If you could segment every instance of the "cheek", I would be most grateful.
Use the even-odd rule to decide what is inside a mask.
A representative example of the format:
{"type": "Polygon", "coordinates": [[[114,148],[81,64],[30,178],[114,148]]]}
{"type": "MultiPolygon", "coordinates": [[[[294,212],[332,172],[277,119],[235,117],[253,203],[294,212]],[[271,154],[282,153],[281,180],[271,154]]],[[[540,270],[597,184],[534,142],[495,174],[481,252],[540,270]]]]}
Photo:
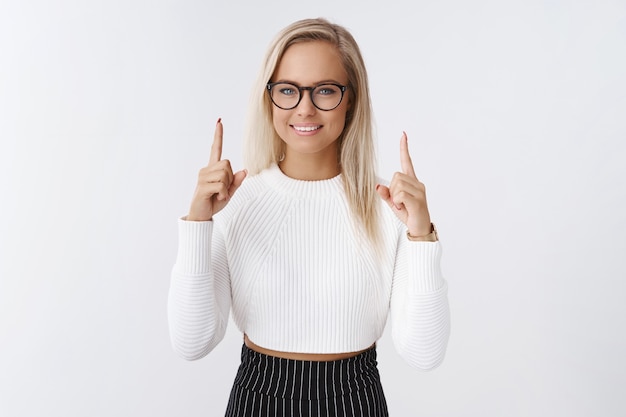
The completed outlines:
{"type": "Polygon", "coordinates": [[[279,137],[284,140],[284,139],[289,133],[288,119],[288,115],[283,114],[287,112],[275,111],[272,114],[272,122],[274,130],[279,137]]]}
{"type": "Polygon", "coordinates": [[[277,132],[280,131],[281,125],[280,120],[280,116],[275,113],[277,112],[273,112],[272,115],[272,121],[274,128],[277,132]]]}
{"type": "Polygon", "coordinates": [[[336,124],[339,126],[341,126],[341,130],[343,130],[347,124],[347,109],[344,108],[342,112],[337,115],[336,124]]]}
{"type": "Polygon", "coordinates": [[[272,114],[272,121],[276,129],[283,127],[285,123],[286,115],[282,113],[284,112],[278,111],[273,111],[272,114]]]}

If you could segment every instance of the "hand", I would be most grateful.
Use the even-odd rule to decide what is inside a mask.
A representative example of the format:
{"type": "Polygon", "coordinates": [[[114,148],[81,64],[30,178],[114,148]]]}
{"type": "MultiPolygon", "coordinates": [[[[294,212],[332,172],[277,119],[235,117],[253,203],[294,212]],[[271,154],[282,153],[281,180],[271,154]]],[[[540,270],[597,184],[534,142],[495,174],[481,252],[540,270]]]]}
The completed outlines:
{"type": "Polygon", "coordinates": [[[221,160],[223,136],[223,126],[220,119],[218,119],[215,131],[213,144],[208,165],[200,170],[198,177],[198,182],[191,205],[187,220],[192,221],[207,221],[212,219],[212,216],[224,208],[229,200],[242,183],[248,173],[244,169],[234,174],[228,159],[221,160]]]}
{"type": "Polygon", "coordinates": [[[381,197],[390,207],[402,222],[406,224],[409,232],[411,236],[425,236],[431,232],[431,222],[426,200],[425,187],[417,178],[414,171],[412,161],[408,149],[408,143],[406,134],[404,131],[400,141],[400,159],[402,172],[396,172],[393,176],[389,187],[379,184],[377,185],[376,190],[381,197]]]}

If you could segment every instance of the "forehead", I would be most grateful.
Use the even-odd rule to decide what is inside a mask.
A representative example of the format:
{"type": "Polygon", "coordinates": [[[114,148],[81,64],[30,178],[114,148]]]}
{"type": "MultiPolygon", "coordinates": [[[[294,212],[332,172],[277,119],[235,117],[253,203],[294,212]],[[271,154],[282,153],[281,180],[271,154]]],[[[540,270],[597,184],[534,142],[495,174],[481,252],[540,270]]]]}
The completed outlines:
{"type": "Polygon", "coordinates": [[[288,47],[275,70],[274,81],[290,81],[295,82],[301,85],[309,85],[324,81],[332,80],[341,83],[347,83],[347,73],[344,68],[342,62],[341,57],[336,47],[327,42],[317,41],[297,43],[288,47]]]}

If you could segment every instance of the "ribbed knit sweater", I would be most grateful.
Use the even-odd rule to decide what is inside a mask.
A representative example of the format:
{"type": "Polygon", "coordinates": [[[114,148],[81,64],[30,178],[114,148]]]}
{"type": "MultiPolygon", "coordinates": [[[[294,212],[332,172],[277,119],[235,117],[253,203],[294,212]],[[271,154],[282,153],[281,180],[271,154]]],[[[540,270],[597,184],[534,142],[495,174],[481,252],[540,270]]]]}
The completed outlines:
{"type": "Polygon", "coordinates": [[[345,195],[341,176],[319,181],[300,181],[286,176],[274,165],[257,175],[247,178],[224,209],[207,222],[179,221],[179,245],[177,259],[172,272],[169,300],[169,321],[172,344],[179,355],[190,360],[198,359],[209,353],[223,338],[231,311],[236,326],[256,344],[276,351],[310,353],[334,353],[359,351],[370,346],[381,337],[389,314],[396,351],[412,365],[421,369],[433,369],[443,360],[449,335],[449,312],[446,283],[441,273],[440,262],[441,246],[439,242],[415,242],[407,240],[405,227],[385,204],[381,209],[383,253],[375,253],[359,234],[345,195]]]}

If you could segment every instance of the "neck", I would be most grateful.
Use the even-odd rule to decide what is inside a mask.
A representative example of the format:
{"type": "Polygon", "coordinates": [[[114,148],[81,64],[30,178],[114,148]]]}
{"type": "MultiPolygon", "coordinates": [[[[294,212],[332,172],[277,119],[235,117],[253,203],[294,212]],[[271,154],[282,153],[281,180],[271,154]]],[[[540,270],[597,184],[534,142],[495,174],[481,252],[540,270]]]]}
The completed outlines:
{"type": "Polygon", "coordinates": [[[339,165],[338,159],[335,154],[332,158],[327,155],[308,155],[297,154],[286,151],[284,159],[279,164],[281,171],[289,177],[300,180],[311,181],[330,179],[339,175],[341,171],[339,165]]]}

